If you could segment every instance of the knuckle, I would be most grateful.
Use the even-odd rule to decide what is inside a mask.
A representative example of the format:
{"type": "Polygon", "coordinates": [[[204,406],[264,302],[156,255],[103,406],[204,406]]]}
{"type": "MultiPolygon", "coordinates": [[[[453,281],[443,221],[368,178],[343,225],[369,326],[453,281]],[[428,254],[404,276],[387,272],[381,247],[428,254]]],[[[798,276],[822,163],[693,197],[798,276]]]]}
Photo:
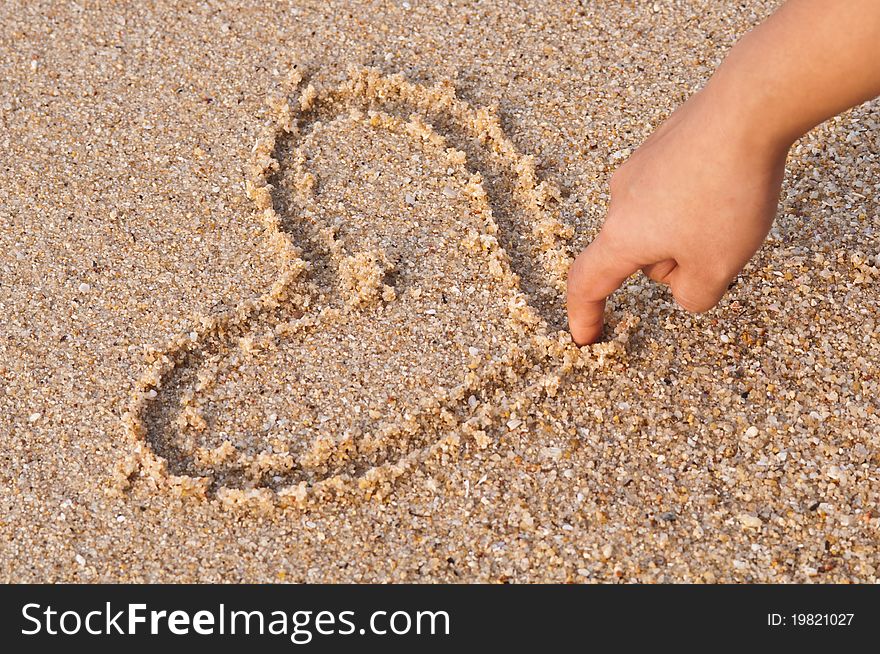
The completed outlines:
{"type": "Polygon", "coordinates": [[[609,218],[604,225],[598,237],[603,248],[610,256],[619,256],[626,252],[627,248],[627,240],[626,231],[619,227],[618,221],[609,216],[609,218]]]}
{"type": "Polygon", "coordinates": [[[707,281],[710,288],[715,289],[718,294],[719,298],[727,288],[731,281],[736,275],[737,271],[732,272],[726,267],[717,267],[709,270],[707,281]]]}
{"type": "Polygon", "coordinates": [[[612,196],[619,195],[623,192],[627,184],[628,170],[627,162],[623,162],[611,175],[609,179],[609,189],[612,196]]]}
{"type": "Polygon", "coordinates": [[[612,196],[618,195],[622,189],[621,188],[623,183],[622,179],[621,170],[619,169],[611,175],[609,182],[609,189],[612,196]]]}

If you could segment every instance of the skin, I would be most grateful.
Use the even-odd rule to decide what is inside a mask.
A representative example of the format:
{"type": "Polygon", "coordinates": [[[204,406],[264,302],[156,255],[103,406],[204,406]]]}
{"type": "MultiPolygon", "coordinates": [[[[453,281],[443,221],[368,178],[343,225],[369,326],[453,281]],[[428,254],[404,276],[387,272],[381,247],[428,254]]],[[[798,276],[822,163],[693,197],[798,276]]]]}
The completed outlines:
{"type": "Polygon", "coordinates": [[[818,124],[843,111],[880,95],[880,0],[789,0],[771,17],[744,37],[732,50],[706,86],[675,111],[612,176],[609,209],[601,231],[570,267],[568,282],[568,315],[573,341],[583,346],[601,338],[606,298],[639,270],[655,281],[669,286],[676,302],[691,313],[712,309],[764,240],[775,216],[788,152],[795,141],[818,124]]]}

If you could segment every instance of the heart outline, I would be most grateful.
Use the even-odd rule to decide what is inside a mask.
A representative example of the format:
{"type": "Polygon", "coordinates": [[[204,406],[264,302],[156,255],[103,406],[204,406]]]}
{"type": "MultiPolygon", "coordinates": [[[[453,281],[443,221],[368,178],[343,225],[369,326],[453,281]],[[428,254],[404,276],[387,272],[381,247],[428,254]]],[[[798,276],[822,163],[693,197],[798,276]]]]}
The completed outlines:
{"type": "MultiPolygon", "coordinates": [[[[559,194],[550,183],[538,180],[533,157],[522,155],[506,136],[494,111],[475,108],[456,96],[451,82],[443,82],[431,88],[409,82],[401,75],[385,76],[375,69],[350,69],[347,81],[320,94],[310,83],[303,89],[295,105],[286,100],[271,100],[272,120],[254,146],[246,189],[279,260],[281,275],[264,294],[217,315],[199,318],[199,324],[190,332],[179,334],[154,352],[154,360],[136,383],[135,398],[122,420],[132,451],[115,472],[114,489],[123,492],[136,475],[148,479],[154,487],[170,490],[176,496],[214,497],[226,506],[257,507],[266,511],[274,507],[305,507],[316,500],[352,493],[367,496],[388,494],[391,482],[425,457],[452,452],[459,444],[459,432],[471,438],[485,437],[484,427],[491,426],[499,409],[485,403],[479,414],[455,426],[453,433],[369,469],[361,476],[339,475],[326,477],[310,484],[304,481],[279,489],[218,487],[212,493],[213,477],[171,474],[167,461],[152,447],[144,415],[159,393],[167,376],[203,341],[225,339],[248,326],[261,313],[289,302],[290,285],[308,274],[307,265],[274,208],[270,176],[279,169],[274,153],[280,136],[300,136],[310,116],[335,106],[358,110],[357,103],[368,108],[365,120],[375,127],[404,131],[444,148],[447,139],[413,111],[409,123],[382,111],[369,111],[370,106],[383,102],[398,102],[427,114],[446,112],[475,140],[509,162],[532,218],[532,235],[542,246],[544,269],[555,279],[556,291],[563,289],[570,256],[566,245],[573,231],[550,214],[547,207],[559,194]]],[[[638,319],[628,316],[619,325],[613,341],[579,349],[563,331],[552,335],[546,322],[528,302],[508,257],[495,235],[499,232],[478,171],[467,185],[485,220],[486,231],[478,238],[493,271],[511,294],[509,306],[511,324],[530,331],[526,351],[491,362],[469,377],[446,397],[433,398],[409,424],[394,426],[401,432],[428,429],[417,420],[441,412],[447,401],[460,402],[485,375],[492,379],[517,371],[523,359],[533,367],[555,360],[556,367],[515,394],[515,404],[522,407],[542,396],[555,394],[561,379],[576,369],[600,369],[608,358],[620,356],[638,319]]],[[[315,181],[301,156],[293,162],[297,190],[308,196],[315,181]]],[[[310,317],[307,310],[293,330],[320,324],[323,316],[310,317]]],[[[449,147],[448,151],[469,170],[465,153],[449,147]]],[[[290,82],[298,88],[302,75],[295,71],[290,82]]],[[[283,328],[272,337],[290,335],[283,328]]]]}

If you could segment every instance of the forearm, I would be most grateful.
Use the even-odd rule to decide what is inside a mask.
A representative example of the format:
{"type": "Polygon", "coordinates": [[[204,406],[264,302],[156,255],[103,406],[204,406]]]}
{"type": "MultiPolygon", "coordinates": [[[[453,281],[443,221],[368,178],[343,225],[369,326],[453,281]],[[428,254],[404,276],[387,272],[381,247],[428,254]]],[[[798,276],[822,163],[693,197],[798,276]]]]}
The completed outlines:
{"type": "Polygon", "coordinates": [[[737,44],[707,86],[706,93],[713,98],[713,106],[723,108],[729,115],[731,125],[741,125],[750,132],[750,138],[787,149],[798,138],[823,121],[847,109],[880,95],[880,0],[789,0],[781,9],[737,44]]]}

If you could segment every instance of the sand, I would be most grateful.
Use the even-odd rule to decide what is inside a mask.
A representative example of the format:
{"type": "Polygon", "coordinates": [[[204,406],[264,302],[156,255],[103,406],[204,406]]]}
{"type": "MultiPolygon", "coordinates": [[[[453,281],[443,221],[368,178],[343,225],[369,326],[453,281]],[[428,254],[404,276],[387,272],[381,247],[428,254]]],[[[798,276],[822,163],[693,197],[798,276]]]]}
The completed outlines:
{"type": "Polygon", "coordinates": [[[779,217],[769,239],[717,309],[698,317],[677,310],[666,291],[636,276],[610,301],[608,341],[579,349],[566,337],[562,297],[566,264],[602,225],[608,175],[673,108],[703,83],[728,47],[776,4],[711,3],[355,3],[224,3],[181,9],[162,3],[106,9],[81,3],[6,3],[0,11],[0,117],[4,182],[0,189],[0,444],[2,448],[0,567],[4,581],[484,581],[489,582],[876,581],[878,576],[878,263],[880,105],[871,102],[808,134],[792,151],[779,217]]]}

